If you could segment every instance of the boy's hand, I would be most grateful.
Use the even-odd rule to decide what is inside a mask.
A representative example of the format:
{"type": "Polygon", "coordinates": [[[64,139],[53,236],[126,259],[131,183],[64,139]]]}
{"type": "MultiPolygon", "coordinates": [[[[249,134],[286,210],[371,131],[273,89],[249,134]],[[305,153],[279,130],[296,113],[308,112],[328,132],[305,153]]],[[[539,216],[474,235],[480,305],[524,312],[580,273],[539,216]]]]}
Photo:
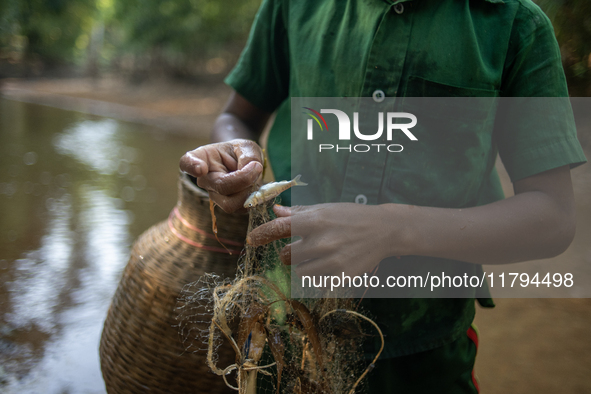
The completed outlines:
{"type": "Polygon", "coordinates": [[[206,145],[186,153],[180,160],[180,169],[190,175],[197,178],[197,185],[209,191],[210,198],[225,211],[229,213],[242,210],[244,202],[252,191],[252,187],[259,179],[263,170],[263,152],[259,145],[253,141],[244,139],[234,139],[234,140],[206,145]]]}
{"type": "Polygon", "coordinates": [[[284,263],[299,264],[296,272],[301,275],[338,275],[342,272],[351,275],[368,272],[382,259],[388,256],[401,256],[412,255],[433,257],[479,264],[505,264],[553,257],[563,252],[573,240],[576,222],[576,213],[569,166],[566,165],[515,181],[515,196],[485,205],[468,208],[439,208],[388,203],[374,206],[348,203],[321,204],[303,207],[274,207],[278,218],[258,227],[248,235],[247,242],[252,245],[259,245],[294,235],[303,237],[282,249],[280,258],[284,263]]]}
{"type": "MultiPolygon", "coordinates": [[[[374,206],[349,203],[335,203],[307,206],[285,207],[277,205],[273,208],[277,218],[258,227],[250,232],[247,238],[248,243],[255,246],[266,244],[272,241],[297,235],[303,238],[284,247],[280,253],[280,260],[286,265],[297,265],[296,274],[301,275],[357,275],[369,272],[383,259],[388,256],[393,243],[398,243],[400,254],[404,254],[402,243],[403,234],[398,239],[388,241],[388,248],[383,241],[384,224],[380,217],[384,216],[380,206],[374,206]]],[[[389,233],[393,234],[394,227],[391,222],[388,227],[389,233]]]]}

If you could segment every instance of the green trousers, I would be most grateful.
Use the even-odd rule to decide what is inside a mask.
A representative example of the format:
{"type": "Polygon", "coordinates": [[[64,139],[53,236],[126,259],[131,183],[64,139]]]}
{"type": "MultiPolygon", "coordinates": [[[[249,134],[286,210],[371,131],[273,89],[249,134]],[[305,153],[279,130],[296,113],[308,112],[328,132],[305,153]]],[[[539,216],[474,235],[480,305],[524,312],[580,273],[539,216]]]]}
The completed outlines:
{"type": "MultiPolygon", "coordinates": [[[[478,345],[478,337],[475,328],[470,327],[466,333],[453,342],[438,348],[402,357],[378,360],[374,368],[364,379],[355,393],[385,394],[479,394],[478,384],[473,371],[478,345]]],[[[269,378],[259,374],[258,393],[275,394],[275,389],[269,378]]],[[[267,353],[265,362],[272,362],[271,356],[267,353]]]]}
{"type": "Polygon", "coordinates": [[[474,375],[473,370],[477,349],[478,339],[475,329],[471,327],[466,334],[450,344],[431,350],[407,356],[388,359],[378,360],[375,367],[366,378],[365,387],[363,392],[383,394],[387,393],[408,394],[479,394],[478,384],[474,375]]]}

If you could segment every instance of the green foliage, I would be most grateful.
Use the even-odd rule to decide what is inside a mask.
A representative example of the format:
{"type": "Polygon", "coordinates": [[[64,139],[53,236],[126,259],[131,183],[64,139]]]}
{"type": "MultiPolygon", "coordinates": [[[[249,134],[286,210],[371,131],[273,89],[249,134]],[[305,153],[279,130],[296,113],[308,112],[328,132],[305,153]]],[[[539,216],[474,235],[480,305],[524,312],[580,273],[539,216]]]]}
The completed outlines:
{"type": "Polygon", "coordinates": [[[90,30],[95,10],[95,0],[9,0],[1,3],[0,10],[0,52],[23,50],[25,58],[39,58],[46,62],[55,63],[73,61],[77,48],[84,44],[84,34],[90,30]],[[15,47],[14,42],[23,42],[23,48],[15,47]]]}
{"type": "Polygon", "coordinates": [[[591,84],[591,0],[534,0],[544,11],[552,21],[561,50],[564,68],[571,90],[576,94],[590,94],[591,84]]]}
{"type": "Polygon", "coordinates": [[[106,66],[111,63],[120,64],[131,59],[132,68],[148,68],[161,64],[186,66],[218,56],[222,52],[235,54],[241,49],[261,0],[140,0],[0,0],[0,62],[19,63],[23,62],[64,63],[74,62],[106,66]]]}
{"type": "Polygon", "coordinates": [[[19,7],[17,2],[5,1],[0,1],[0,53],[2,57],[0,61],[10,56],[14,52],[22,52],[23,45],[22,38],[19,39],[18,11],[19,7]]]}
{"type": "Polygon", "coordinates": [[[243,1],[225,0],[129,0],[115,2],[116,19],[124,33],[125,42],[138,50],[147,50],[155,47],[183,53],[190,56],[208,49],[213,49],[236,40],[242,40],[243,36],[247,33],[260,0],[249,0],[243,1]]]}

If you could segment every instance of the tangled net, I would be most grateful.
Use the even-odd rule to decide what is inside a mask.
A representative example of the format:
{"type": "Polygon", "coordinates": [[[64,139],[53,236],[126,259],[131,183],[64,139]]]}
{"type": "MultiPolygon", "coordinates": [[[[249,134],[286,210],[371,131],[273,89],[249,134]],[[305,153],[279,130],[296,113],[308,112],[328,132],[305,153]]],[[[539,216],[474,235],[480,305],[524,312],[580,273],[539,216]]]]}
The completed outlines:
{"type": "MultiPolygon", "coordinates": [[[[241,394],[270,393],[321,393],[334,394],[359,392],[361,382],[373,367],[383,348],[383,335],[375,322],[356,310],[357,303],[351,298],[328,298],[297,300],[290,298],[290,271],[278,259],[279,252],[284,245],[280,240],[260,247],[247,246],[240,260],[236,278],[230,279],[209,274],[184,287],[177,304],[179,333],[187,351],[205,351],[207,363],[212,372],[222,377],[227,385],[241,394]],[[379,336],[382,346],[372,361],[364,360],[362,345],[364,338],[379,336]],[[218,365],[218,351],[223,343],[229,343],[235,354],[235,362],[229,365],[218,365]]],[[[268,203],[250,209],[249,231],[272,219],[268,203]]]]}

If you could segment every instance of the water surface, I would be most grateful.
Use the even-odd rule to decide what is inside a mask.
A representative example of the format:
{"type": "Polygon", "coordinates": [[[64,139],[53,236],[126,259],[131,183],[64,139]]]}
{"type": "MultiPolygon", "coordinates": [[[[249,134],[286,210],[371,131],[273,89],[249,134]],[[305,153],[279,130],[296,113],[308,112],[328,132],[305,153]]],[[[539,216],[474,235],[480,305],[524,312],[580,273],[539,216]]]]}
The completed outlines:
{"type": "Polygon", "coordinates": [[[103,322],[133,241],[145,229],[166,217],[176,201],[176,186],[179,156],[205,141],[170,135],[158,129],[44,106],[0,99],[0,392],[57,394],[70,393],[104,393],[98,354],[98,346],[103,322]]]}

